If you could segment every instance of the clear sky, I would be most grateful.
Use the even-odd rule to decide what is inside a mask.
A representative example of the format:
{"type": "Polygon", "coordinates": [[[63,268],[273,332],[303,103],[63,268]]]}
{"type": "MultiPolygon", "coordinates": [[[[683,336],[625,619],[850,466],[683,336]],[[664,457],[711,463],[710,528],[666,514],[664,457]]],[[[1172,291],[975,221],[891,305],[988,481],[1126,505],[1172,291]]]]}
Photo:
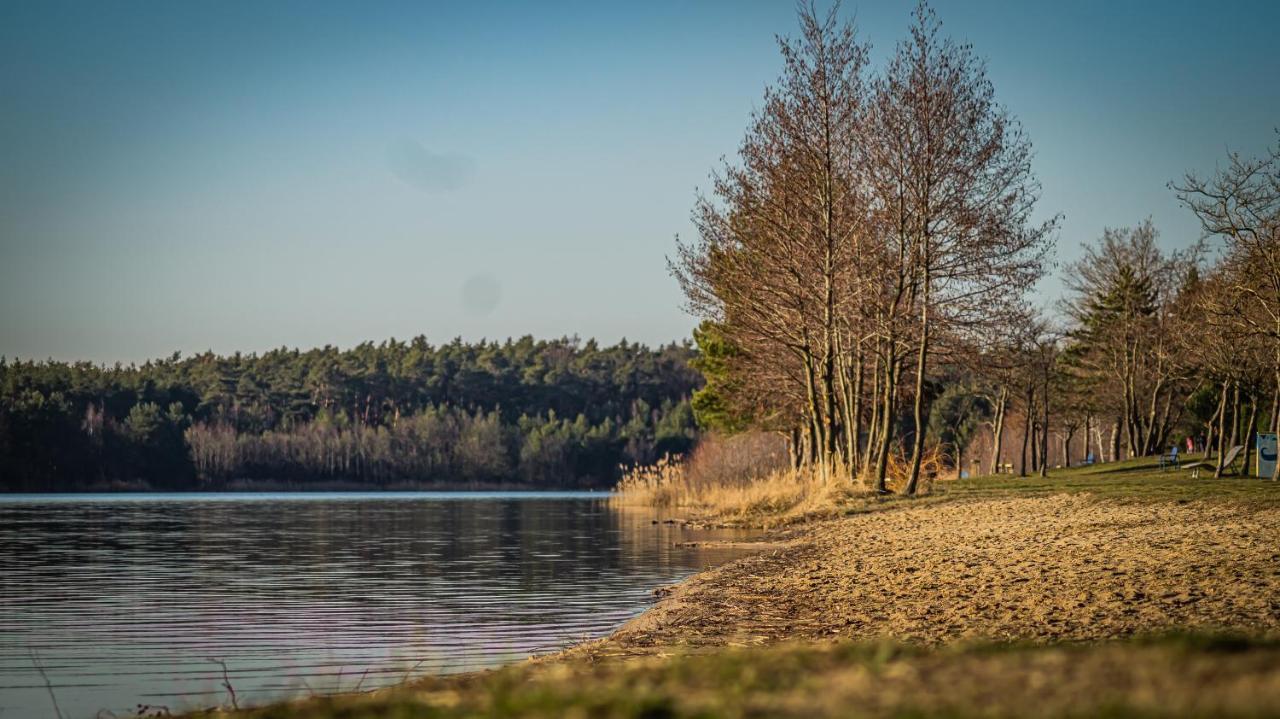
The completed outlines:
{"type": "MultiPolygon", "coordinates": [[[[721,156],[734,153],[752,109],[781,67],[773,35],[795,33],[791,2],[384,3],[0,1],[0,355],[114,362],[211,349],[221,352],[356,342],[424,334],[434,340],[576,335],[654,343],[686,338],[693,324],[665,267],[676,234],[688,235],[694,194],[721,156]]],[[[1063,212],[1058,261],[1067,262],[1104,229],[1153,217],[1167,246],[1186,246],[1199,230],[1164,185],[1191,167],[1210,171],[1228,147],[1254,154],[1273,141],[1280,122],[1280,2],[988,2],[937,0],[944,29],[986,57],[999,100],[1021,119],[1035,144],[1045,214],[1063,212]]],[[[844,2],[881,61],[906,30],[911,2],[844,2]]],[[[1049,280],[1040,298],[1052,301],[1061,283],[1049,280]]]]}

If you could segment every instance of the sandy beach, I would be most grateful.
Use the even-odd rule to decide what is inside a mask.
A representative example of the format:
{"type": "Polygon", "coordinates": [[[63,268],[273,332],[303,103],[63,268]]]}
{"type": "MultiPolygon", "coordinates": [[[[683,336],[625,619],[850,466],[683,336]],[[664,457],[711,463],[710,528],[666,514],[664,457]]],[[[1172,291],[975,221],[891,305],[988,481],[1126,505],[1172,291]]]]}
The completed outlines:
{"type": "Polygon", "coordinates": [[[645,652],[659,648],[757,644],[792,639],[881,639],[930,644],[967,640],[1051,642],[1115,638],[1170,630],[1231,630],[1275,637],[1280,630],[1280,508],[1201,500],[1135,503],[1080,494],[962,501],[927,507],[891,509],[824,522],[799,530],[789,544],[697,575],[663,596],[655,607],[600,644],[605,652],[645,652]]]}

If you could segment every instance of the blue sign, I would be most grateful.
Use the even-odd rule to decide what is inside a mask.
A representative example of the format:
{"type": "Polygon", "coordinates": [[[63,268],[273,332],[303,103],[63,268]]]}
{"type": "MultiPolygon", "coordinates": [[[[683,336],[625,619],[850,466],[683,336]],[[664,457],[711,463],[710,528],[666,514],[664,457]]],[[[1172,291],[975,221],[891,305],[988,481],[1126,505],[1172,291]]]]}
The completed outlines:
{"type": "Polygon", "coordinates": [[[1257,476],[1267,479],[1274,477],[1277,463],[1277,433],[1258,433],[1257,438],[1257,476]]]}

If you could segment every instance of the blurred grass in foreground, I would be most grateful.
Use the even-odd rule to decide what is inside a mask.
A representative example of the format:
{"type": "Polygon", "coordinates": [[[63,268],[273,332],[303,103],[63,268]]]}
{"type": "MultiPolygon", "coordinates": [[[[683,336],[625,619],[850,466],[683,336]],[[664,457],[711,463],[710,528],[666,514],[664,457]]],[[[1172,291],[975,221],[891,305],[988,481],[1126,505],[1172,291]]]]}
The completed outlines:
{"type": "Polygon", "coordinates": [[[665,717],[997,717],[1172,716],[1177,717],[1280,716],[1280,645],[1235,636],[1173,635],[1088,645],[957,645],[933,651],[885,643],[793,644],[626,661],[593,662],[587,659],[524,665],[467,677],[430,679],[371,695],[320,699],[272,706],[246,715],[263,718],[328,717],[584,717],[654,719],[665,717]]]}

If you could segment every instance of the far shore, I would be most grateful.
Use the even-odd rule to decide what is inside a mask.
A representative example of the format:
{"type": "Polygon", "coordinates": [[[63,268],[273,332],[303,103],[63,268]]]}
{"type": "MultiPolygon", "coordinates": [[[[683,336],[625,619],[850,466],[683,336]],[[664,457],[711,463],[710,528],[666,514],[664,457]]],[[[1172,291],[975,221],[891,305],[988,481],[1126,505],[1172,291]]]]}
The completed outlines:
{"type": "Polygon", "coordinates": [[[485,483],[393,482],[376,485],[359,482],[329,481],[232,480],[214,485],[199,487],[169,488],[144,482],[121,482],[99,483],[63,489],[39,490],[0,490],[0,496],[19,494],[129,494],[152,493],[188,494],[209,493],[310,493],[355,492],[375,494],[385,492],[513,492],[532,493],[587,492],[607,495],[613,491],[606,487],[569,487],[557,488],[519,483],[485,483]]]}

